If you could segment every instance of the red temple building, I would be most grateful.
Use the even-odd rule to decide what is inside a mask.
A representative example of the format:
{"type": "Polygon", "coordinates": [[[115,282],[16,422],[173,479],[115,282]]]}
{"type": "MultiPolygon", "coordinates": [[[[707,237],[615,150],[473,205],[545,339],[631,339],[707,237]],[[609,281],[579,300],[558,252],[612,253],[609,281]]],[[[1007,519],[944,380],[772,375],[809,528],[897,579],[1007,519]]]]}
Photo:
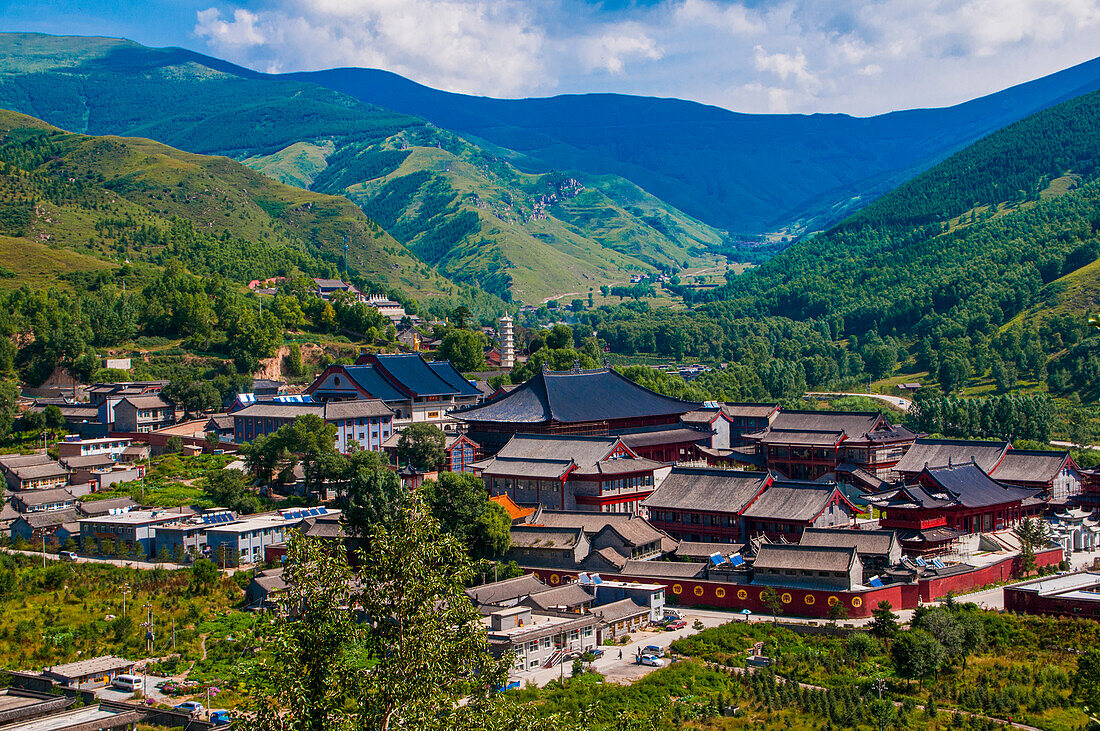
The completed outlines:
{"type": "Polygon", "coordinates": [[[840,491],[835,484],[788,480],[773,472],[745,472],[721,469],[675,467],[643,505],[651,523],[679,540],[720,543],[744,542],[756,536],[797,541],[805,528],[844,527],[853,525],[855,516],[860,512],[840,491]]]}
{"type": "Polygon", "coordinates": [[[883,479],[891,479],[894,475],[894,468],[917,438],[917,434],[903,426],[891,424],[885,416],[877,412],[781,411],[772,418],[770,427],[754,434],[745,434],[744,439],[757,445],[757,452],[767,467],[794,479],[814,480],[844,465],[883,479]]]}
{"type": "Polygon", "coordinates": [[[965,464],[923,469],[914,483],[867,497],[868,502],[882,511],[880,527],[896,529],[902,546],[910,553],[935,553],[945,551],[950,544],[965,534],[989,532],[1008,528],[1042,509],[1038,491],[999,483],[991,477],[975,462],[965,464]]]}

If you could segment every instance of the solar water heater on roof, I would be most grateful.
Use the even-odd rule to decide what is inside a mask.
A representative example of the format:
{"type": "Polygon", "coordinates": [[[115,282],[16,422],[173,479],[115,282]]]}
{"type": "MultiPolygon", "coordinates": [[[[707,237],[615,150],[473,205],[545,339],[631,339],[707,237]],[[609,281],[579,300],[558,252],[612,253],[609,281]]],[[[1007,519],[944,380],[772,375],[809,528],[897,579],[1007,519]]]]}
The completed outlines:
{"type": "Polygon", "coordinates": [[[716,566],[723,564],[726,560],[720,553],[716,552],[709,556],[711,562],[716,566]]]}
{"type": "Polygon", "coordinates": [[[938,569],[942,569],[946,568],[946,567],[942,560],[938,558],[934,558],[932,562],[933,566],[938,569]]]}
{"type": "Polygon", "coordinates": [[[883,584],[879,577],[876,576],[871,578],[868,583],[869,586],[878,588],[879,587],[883,587],[883,584]]]}
{"type": "Polygon", "coordinates": [[[918,557],[914,559],[914,561],[918,566],[923,567],[927,567],[927,564],[923,558],[919,557],[918,557]]]}
{"type": "Polygon", "coordinates": [[[730,562],[732,566],[740,566],[744,564],[744,559],[740,554],[736,554],[730,558],[730,562]]]}

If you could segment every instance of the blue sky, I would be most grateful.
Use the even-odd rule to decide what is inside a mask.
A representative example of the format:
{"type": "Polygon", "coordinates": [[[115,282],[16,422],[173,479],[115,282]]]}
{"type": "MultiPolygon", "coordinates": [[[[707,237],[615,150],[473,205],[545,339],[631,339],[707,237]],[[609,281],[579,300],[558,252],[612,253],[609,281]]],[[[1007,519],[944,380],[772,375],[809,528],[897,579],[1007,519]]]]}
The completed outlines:
{"type": "Polygon", "coordinates": [[[296,71],[342,66],[385,68],[433,87],[468,93],[513,97],[603,91],[687,98],[745,112],[845,112],[864,116],[898,109],[952,104],[1056,71],[1100,55],[1100,0],[579,0],[265,0],[226,2],[215,0],[0,0],[0,29],[121,36],[149,45],[179,45],[265,71],[296,71]]]}

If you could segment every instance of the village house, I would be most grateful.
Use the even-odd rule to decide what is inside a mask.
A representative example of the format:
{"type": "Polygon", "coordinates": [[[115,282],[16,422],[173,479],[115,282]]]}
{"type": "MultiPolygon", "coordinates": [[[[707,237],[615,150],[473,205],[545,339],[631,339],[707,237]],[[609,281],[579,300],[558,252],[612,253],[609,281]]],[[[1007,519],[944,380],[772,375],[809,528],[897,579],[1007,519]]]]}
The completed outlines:
{"type": "Polygon", "coordinates": [[[102,383],[94,384],[89,390],[90,404],[97,409],[97,422],[109,430],[114,428],[116,418],[113,410],[121,400],[128,397],[136,397],[157,395],[170,383],[164,379],[157,381],[102,383]]]}
{"type": "Polygon", "coordinates": [[[74,540],[79,536],[78,513],[74,508],[23,513],[13,523],[11,529],[11,539],[20,538],[31,546],[41,546],[44,542],[46,546],[55,547],[63,545],[70,539],[74,540]]]}
{"type": "Polygon", "coordinates": [[[849,591],[863,584],[863,568],[855,547],[836,547],[777,544],[763,544],[752,562],[752,583],[757,585],[816,589],[820,588],[849,591]]]}
{"type": "Polygon", "coordinates": [[[860,510],[843,495],[835,483],[786,480],[774,472],[759,473],[711,468],[678,467],[674,468],[658,489],[643,504],[646,515],[655,527],[668,533],[678,540],[720,543],[742,543],[754,536],[764,535],[770,538],[797,541],[803,530],[812,527],[851,526],[860,510]]]}
{"type": "Polygon", "coordinates": [[[66,459],[80,457],[105,456],[117,461],[125,449],[131,446],[130,438],[112,437],[82,439],[68,436],[57,444],[56,447],[60,460],[64,463],[66,459]]]}
{"type": "Polygon", "coordinates": [[[668,466],[640,457],[617,437],[575,436],[540,434],[516,434],[492,457],[475,465],[491,495],[506,494],[519,504],[538,504],[562,510],[585,510],[607,512],[636,513],[641,503],[669,471],[668,466]]]}
{"type": "Polygon", "coordinates": [[[383,443],[392,436],[393,424],[393,412],[381,401],[374,399],[351,401],[331,401],[323,403],[301,402],[280,403],[273,401],[256,402],[232,413],[234,428],[234,442],[244,443],[253,441],[256,437],[273,433],[283,426],[293,423],[297,417],[309,414],[315,415],[336,427],[335,449],[345,454],[355,448],[371,451],[381,451],[383,443]]]}
{"type": "Polygon", "coordinates": [[[17,512],[25,514],[61,510],[70,510],[76,508],[78,500],[67,488],[54,488],[48,489],[34,490],[16,493],[11,497],[11,505],[17,512]]]}
{"type": "Polygon", "coordinates": [[[543,667],[549,668],[561,662],[566,653],[573,652],[578,654],[595,649],[597,643],[596,628],[600,620],[592,614],[584,614],[549,612],[536,612],[526,605],[496,610],[483,620],[486,630],[491,652],[499,656],[511,652],[515,653],[515,669],[520,670],[530,670],[543,667]]]}
{"type": "Polygon", "coordinates": [[[902,559],[902,549],[895,530],[859,530],[809,527],[804,530],[798,545],[808,547],[843,548],[854,548],[860,560],[864,574],[860,582],[866,584],[873,575],[879,575],[898,565],[902,559]]]}
{"type": "Polygon", "coordinates": [[[481,392],[447,361],[427,361],[418,353],[408,354],[364,354],[351,366],[333,365],[325,369],[304,392],[315,400],[328,402],[371,399],[378,399],[394,411],[394,424],[398,427],[421,422],[433,423],[448,431],[455,432],[454,421],[447,415],[450,410],[477,403],[481,397],[481,392]]]}
{"type": "Polygon", "coordinates": [[[69,483],[69,470],[56,462],[49,460],[48,462],[14,467],[7,471],[6,476],[9,487],[14,491],[38,490],[63,487],[69,483]]]}
{"type": "Polygon", "coordinates": [[[114,405],[114,430],[119,432],[140,433],[151,432],[174,424],[176,420],[176,413],[174,405],[170,404],[158,395],[145,395],[141,396],[125,396],[114,405]]]}
{"type": "Polygon", "coordinates": [[[178,522],[190,517],[190,513],[174,510],[132,510],[122,513],[102,515],[80,519],[79,526],[81,546],[87,551],[102,551],[108,541],[117,549],[124,547],[131,552],[138,550],[146,557],[154,556],[156,548],[156,526],[178,522]]]}

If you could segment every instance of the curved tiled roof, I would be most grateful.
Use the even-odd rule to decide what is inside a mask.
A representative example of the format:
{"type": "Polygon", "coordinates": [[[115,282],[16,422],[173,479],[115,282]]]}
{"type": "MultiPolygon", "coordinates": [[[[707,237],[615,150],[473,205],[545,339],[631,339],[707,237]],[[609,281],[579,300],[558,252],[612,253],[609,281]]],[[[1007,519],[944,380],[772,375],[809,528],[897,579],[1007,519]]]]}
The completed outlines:
{"type": "Polygon", "coordinates": [[[835,484],[825,484],[790,482],[777,482],[769,487],[743,511],[743,515],[750,518],[801,521],[811,520],[821,513],[837,491],[835,484]]]}
{"type": "Polygon", "coordinates": [[[721,512],[738,512],[763,489],[769,477],[767,473],[744,472],[731,470],[675,467],[653,494],[643,502],[646,507],[652,509],[678,509],[721,512]]]}
{"type": "Polygon", "coordinates": [[[1057,477],[1070,458],[1069,451],[1010,450],[990,476],[1001,482],[1015,482],[1048,483],[1057,477]]]}
{"type": "Polygon", "coordinates": [[[931,468],[945,467],[951,464],[957,465],[969,463],[973,460],[987,473],[991,473],[1004,458],[1011,447],[1008,442],[922,438],[916,440],[894,469],[899,472],[908,473],[918,473],[926,467],[931,468]]]}
{"type": "Polygon", "coordinates": [[[522,423],[541,423],[551,421],[570,423],[624,419],[657,416],[678,416],[699,408],[697,404],[662,395],[633,382],[612,369],[602,369],[559,372],[548,371],[539,373],[511,392],[499,396],[481,405],[453,412],[452,417],[467,421],[522,423]]]}

